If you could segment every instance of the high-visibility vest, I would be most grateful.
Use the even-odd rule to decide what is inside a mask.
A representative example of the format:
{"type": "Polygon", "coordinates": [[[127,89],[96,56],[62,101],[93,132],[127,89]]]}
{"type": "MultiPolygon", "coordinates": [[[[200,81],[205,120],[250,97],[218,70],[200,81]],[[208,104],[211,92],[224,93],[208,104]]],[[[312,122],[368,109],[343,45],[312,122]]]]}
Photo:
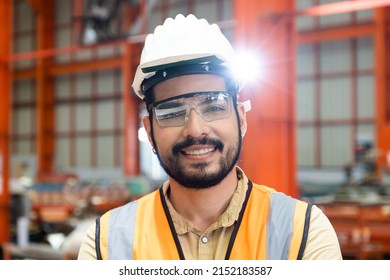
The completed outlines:
{"type": "MultiPolygon", "coordinates": [[[[253,184],[249,181],[245,200],[238,219],[235,223],[234,228],[227,250],[225,259],[247,260],[262,259],[278,260],[293,259],[302,259],[307,240],[310,220],[311,204],[294,199],[284,194],[276,192],[268,187],[253,184]]],[[[115,209],[109,211],[96,220],[96,233],[95,240],[97,259],[172,260],[185,258],[169,212],[166,203],[162,188],[153,192],[137,200],[115,209]]]]}

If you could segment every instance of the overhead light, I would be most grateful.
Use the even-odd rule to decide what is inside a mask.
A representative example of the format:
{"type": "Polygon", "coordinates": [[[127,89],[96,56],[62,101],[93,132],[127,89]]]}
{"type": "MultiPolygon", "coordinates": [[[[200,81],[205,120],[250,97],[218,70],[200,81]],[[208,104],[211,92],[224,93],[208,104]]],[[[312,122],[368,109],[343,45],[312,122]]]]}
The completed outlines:
{"type": "Polygon", "coordinates": [[[96,43],[98,39],[97,32],[90,26],[91,25],[87,26],[84,32],[83,39],[83,43],[86,44],[92,44],[96,43]]]}
{"type": "Polygon", "coordinates": [[[242,82],[245,84],[253,83],[257,81],[261,78],[263,74],[262,61],[261,57],[253,51],[247,50],[241,50],[237,52],[233,66],[235,76],[242,82]]]}

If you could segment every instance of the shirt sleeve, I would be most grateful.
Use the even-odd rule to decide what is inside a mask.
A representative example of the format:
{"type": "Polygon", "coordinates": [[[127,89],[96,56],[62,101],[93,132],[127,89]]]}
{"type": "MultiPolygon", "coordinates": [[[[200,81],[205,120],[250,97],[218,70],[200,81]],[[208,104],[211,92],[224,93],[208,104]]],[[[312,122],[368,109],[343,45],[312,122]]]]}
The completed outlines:
{"type": "Polygon", "coordinates": [[[96,227],[95,223],[89,227],[87,231],[83,241],[82,241],[78,255],[78,260],[95,260],[97,259],[95,245],[95,227],[96,227]]]}
{"type": "Polygon", "coordinates": [[[317,206],[313,206],[311,214],[309,231],[308,238],[306,246],[303,257],[303,260],[342,260],[342,256],[337,236],[335,231],[329,220],[323,212],[317,206]]]}

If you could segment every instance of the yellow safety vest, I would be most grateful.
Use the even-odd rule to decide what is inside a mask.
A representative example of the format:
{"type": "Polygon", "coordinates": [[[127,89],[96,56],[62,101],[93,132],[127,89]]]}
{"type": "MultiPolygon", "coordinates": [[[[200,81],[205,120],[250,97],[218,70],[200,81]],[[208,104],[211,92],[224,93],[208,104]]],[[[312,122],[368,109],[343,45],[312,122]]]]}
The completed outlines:
{"type": "MultiPolygon", "coordinates": [[[[265,259],[302,259],[306,243],[309,227],[311,205],[274,191],[266,187],[252,184],[249,180],[247,194],[238,219],[235,224],[226,255],[226,259],[246,260],[265,259]]],[[[96,233],[95,244],[98,259],[170,260],[185,259],[171,218],[167,208],[162,188],[121,207],[109,211],[96,220],[96,233]]]]}

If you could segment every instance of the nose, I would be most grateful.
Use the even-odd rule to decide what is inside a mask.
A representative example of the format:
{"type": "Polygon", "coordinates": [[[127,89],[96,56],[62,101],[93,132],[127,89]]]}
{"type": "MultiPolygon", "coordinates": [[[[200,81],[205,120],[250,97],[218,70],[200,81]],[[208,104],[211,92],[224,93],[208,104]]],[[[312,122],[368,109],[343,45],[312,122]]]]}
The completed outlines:
{"type": "Polygon", "coordinates": [[[191,108],[188,117],[187,121],[184,126],[183,132],[183,136],[186,137],[191,136],[194,138],[198,138],[209,134],[209,127],[202,117],[197,111],[195,108],[191,108]]]}

